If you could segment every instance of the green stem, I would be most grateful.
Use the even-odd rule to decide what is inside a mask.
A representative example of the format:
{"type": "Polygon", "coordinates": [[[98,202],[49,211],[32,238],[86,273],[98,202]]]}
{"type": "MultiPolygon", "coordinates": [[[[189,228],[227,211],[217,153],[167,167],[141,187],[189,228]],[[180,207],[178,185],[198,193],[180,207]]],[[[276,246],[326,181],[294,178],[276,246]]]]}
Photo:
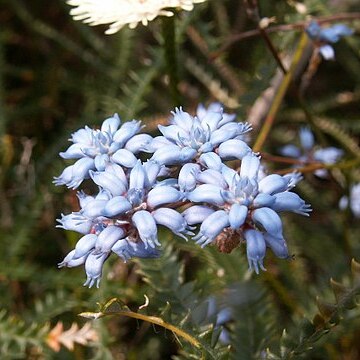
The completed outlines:
{"type": "Polygon", "coordinates": [[[307,44],[308,40],[306,33],[303,33],[301,37],[293,58],[292,63],[289,70],[284,77],[278,89],[273,101],[263,125],[253,147],[254,152],[259,152],[262,148],[269,134],[275,119],[276,115],[280,108],[282,101],[293,78],[297,68],[297,66],[301,59],[305,48],[307,44]]]}
{"type": "Polygon", "coordinates": [[[175,106],[181,105],[180,94],[178,88],[179,79],[178,72],[178,68],[177,49],[176,45],[175,24],[175,16],[171,17],[162,17],[162,30],[164,42],[164,52],[166,67],[166,71],[169,77],[169,84],[171,96],[175,106]]]}

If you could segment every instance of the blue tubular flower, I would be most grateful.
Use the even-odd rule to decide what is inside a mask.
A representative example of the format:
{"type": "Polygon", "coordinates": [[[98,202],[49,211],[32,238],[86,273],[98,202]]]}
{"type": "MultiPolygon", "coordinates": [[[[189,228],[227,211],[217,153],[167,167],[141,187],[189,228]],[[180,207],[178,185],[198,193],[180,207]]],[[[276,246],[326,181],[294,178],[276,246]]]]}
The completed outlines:
{"type": "Polygon", "coordinates": [[[222,232],[224,228],[229,226],[229,221],[227,213],[223,210],[218,210],[205,219],[202,224],[199,232],[193,239],[199,244],[203,247],[210,243],[222,232]]]}
{"type": "Polygon", "coordinates": [[[88,234],[79,239],[76,245],[74,250],[73,259],[77,259],[82,257],[90,253],[90,251],[94,248],[98,237],[94,234],[88,234]]]}
{"type": "MultiPolygon", "coordinates": [[[[223,110],[219,104],[211,104],[207,110],[202,105],[198,109],[197,116],[194,117],[183,111],[182,108],[176,108],[170,121],[168,126],[158,126],[162,136],[155,138],[149,147],[149,151],[154,151],[153,160],[161,164],[167,165],[184,164],[198,158],[202,154],[217,151],[217,148],[231,139],[236,139],[239,143],[237,148],[235,157],[239,158],[239,144],[242,146],[241,152],[250,151],[252,150],[239,138],[251,130],[251,126],[246,123],[240,123],[234,122],[235,115],[224,114],[223,110]]],[[[227,147],[224,151],[225,153],[231,151],[227,147]]],[[[234,156],[231,152],[230,156],[234,156]]]]}
{"type": "Polygon", "coordinates": [[[182,214],[188,224],[191,225],[197,224],[201,223],[214,212],[214,210],[208,207],[199,205],[193,205],[184,211],[182,214]]]}
{"type": "Polygon", "coordinates": [[[255,271],[258,275],[259,271],[259,267],[265,271],[263,264],[263,260],[265,256],[266,249],[266,245],[265,240],[263,234],[259,231],[250,229],[244,231],[244,236],[246,240],[247,248],[247,256],[249,264],[249,269],[255,271]]]}
{"type": "Polygon", "coordinates": [[[92,219],[86,217],[79,213],[75,212],[74,212],[68,215],[61,214],[61,219],[57,219],[57,221],[61,224],[56,226],[57,228],[61,228],[67,230],[75,231],[85,235],[89,233],[93,225],[93,223],[92,219]]]}
{"type": "Polygon", "coordinates": [[[149,246],[153,248],[161,245],[157,238],[157,228],[155,220],[149,212],[142,210],[135,213],[132,217],[132,221],[134,225],[137,229],[139,233],[141,240],[145,243],[145,247],[149,246]]]}
{"type": "Polygon", "coordinates": [[[265,242],[268,247],[270,247],[273,252],[276,256],[280,258],[287,259],[289,258],[289,255],[287,245],[283,237],[279,238],[278,238],[266,233],[264,235],[265,242]]]}
{"type": "Polygon", "coordinates": [[[321,28],[319,24],[315,21],[311,21],[306,30],[309,37],[314,41],[315,45],[319,47],[319,51],[326,60],[334,59],[334,52],[333,48],[328,43],[335,43],[339,41],[341,37],[352,35],[354,31],[345,25],[341,24],[336,24],[326,28],[321,28]]]}
{"type": "Polygon", "coordinates": [[[305,216],[309,216],[309,212],[311,212],[311,206],[305,203],[305,201],[299,197],[296,193],[290,192],[283,192],[274,195],[275,201],[271,208],[278,212],[285,211],[291,211],[305,216]]]}
{"type": "Polygon", "coordinates": [[[125,239],[117,241],[113,246],[111,250],[126,262],[128,260],[134,257],[141,258],[155,258],[159,257],[161,253],[158,249],[150,247],[146,247],[146,246],[142,241],[136,242],[125,239]]]}
{"type": "Polygon", "coordinates": [[[87,277],[87,278],[86,282],[82,285],[87,286],[90,288],[95,284],[98,289],[101,280],[102,272],[103,265],[108,256],[106,253],[99,256],[97,255],[93,252],[88,255],[85,262],[85,270],[87,277]]]}
{"type": "Polygon", "coordinates": [[[154,219],[157,224],[162,225],[168,228],[175,234],[187,240],[186,234],[188,236],[194,236],[194,232],[189,231],[195,228],[189,227],[184,217],[176,211],[172,209],[168,208],[160,208],[151,213],[154,219]]]}
{"type": "Polygon", "coordinates": [[[98,236],[94,246],[95,250],[93,252],[94,255],[105,254],[110,252],[113,246],[118,240],[123,238],[125,236],[125,232],[121,227],[108,225],[98,236]]]}

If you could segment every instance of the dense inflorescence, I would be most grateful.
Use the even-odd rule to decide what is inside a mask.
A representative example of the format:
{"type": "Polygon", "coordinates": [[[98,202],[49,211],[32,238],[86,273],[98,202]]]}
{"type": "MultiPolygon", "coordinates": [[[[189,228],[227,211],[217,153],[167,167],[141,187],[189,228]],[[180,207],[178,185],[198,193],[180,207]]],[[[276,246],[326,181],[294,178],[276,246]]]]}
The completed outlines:
{"type": "Polygon", "coordinates": [[[75,190],[85,179],[89,179],[99,187],[98,194],[88,195],[82,191],[77,193],[81,210],[61,217],[58,227],[83,234],[74,248],[64,259],[58,267],[72,267],[84,264],[87,277],[85,284],[91,287],[95,284],[99,286],[104,262],[113,252],[125,261],[133,257],[152,258],[160,256],[161,243],[158,237],[158,225],[165,226],[176,235],[186,240],[191,237],[202,247],[213,243],[222,252],[229,253],[241,243],[246,244],[249,267],[257,273],[264,268],[263,262],[267,246],[280,258],[288,258],[289,254],[283,232],[283,226],[279,213],[286,211],[307,215],[312,209],[292,189],[301,178],[300,173],[293,173],[282,176],[275,174],[266,175],[262,171],[259,157],[244,140],[251,128],[249,124],[235,121],[235,115],[225,113],[219,104],[213,103],[207,109],[200,104],[194,117],[179,108],[174,110],[167,126],[158,126],[162,136],[153,137],[149,134],[139,133],[142,127],[140,122],[135,120],[121,124],[118,114],[105,120],[98,131],[86,127],[75,132],[70,139],[73,143],[66,152],[59,154],[66,159],[76,159],[75,163],[67,167],[53,182],[57,185],[65,185],[75,190]],[[230,167],[229,159],[235,167],[230,167]]]}

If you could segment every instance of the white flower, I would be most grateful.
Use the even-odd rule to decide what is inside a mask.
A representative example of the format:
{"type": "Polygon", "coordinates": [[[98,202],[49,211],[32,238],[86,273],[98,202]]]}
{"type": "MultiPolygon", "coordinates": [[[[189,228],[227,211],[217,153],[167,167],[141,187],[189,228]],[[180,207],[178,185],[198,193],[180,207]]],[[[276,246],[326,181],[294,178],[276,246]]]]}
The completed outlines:
{"type": "Polygon", "coordinates": [[[206,0],[68,0],[67,3],[75,8],[71,9],[70,14],[76,20],[80,20],[92,26],[103,24],[111,24],[108,30],[105,31],[106,34],[113,34],[120,30],[124,25],[128,24],[130,28],[135,28],[140,21],[145,26],[158,16],[172,16],[174,13],[167,8],[180,8],[189,11],[193,9],[194,3],[204,2],[206,0]]]}

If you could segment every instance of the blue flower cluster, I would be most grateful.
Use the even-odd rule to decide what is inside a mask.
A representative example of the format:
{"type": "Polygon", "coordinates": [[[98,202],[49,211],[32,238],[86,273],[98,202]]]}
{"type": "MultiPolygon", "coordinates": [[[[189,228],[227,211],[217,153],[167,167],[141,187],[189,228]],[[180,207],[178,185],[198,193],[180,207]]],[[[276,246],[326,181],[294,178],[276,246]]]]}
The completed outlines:
{"type": "Polygon", "coordinates": [[[329,44],[338,42],[341,37],[352,35],[354,31],[347,26],[343,24],[335,24],[330,27],[323,28],[315,21],[311,21],[307,28],[306,27],[306,32],[313,41],[315,45],[319,48],[319,51],[325,60],[331,60],[335,58],[334,53],[333,47],[329,44]]]}
{"type": "Polygon", "coordinates": [[[167,126],[158,126],[162,135],[155,137],[139,132],[142,127],[140,122],[135,120],[121,124],[118,114],[105,120],[99,131],[86,127],[75,132],[70,139],[73,143],[66,152],[59,154],[66,159],[76,159],[75,163],[67,167],[53,182],[57,185],[65,185],[75,190],[85,179],[89,179],[100,188],[96,195],[88,195],[80,191],[78,195],[80,210],[61,217],[58,227],[83,234],[74,248],[64,259],[58,267],[72,267],[84,264],[87,278],[84,285],[99,286],[104,262],[113,252],[125,261],[133,257],[152,258],[160,256],[161,243],[158,238],[158,225],[165,226],[176,235],[187,240],[190,236],[203,247],[209,244],[215,244],[221,252],[229,253],[241,243],[246,243],[249,267],[258,273],[260,268],[264,270],[263,260],[268,246],[279,258],[288,258],[289,254],[283,234],[283,227],[279,213],[286,211],[307,215],[312,210],[292,189],[301,178],[300,174],[294,173],[282,176],[275,174],[263,175],[260,166],[260,159],[243,139],[251,129],[249,124],[235,121],[235,115],[224,113],[221,104],[213,103],[207,109],[200,105],[195,117],[180,109],[175,109],[167,126]],[[237,160],[237,171],[228,165],[226,160],[237,160]],[[194,232],[198,225],[198,234],[194,232]]]}
{"type": "MultiPolygon", "coordinates": [[[[293,158],[298,160],[300,164],[307,165],[316,162],[327,164],[333,164],[340,160],[344,153],[341,149],[334,147],[327,147],[325,148],[315,147],[315,141],[314,136],[311,130],[307,127],[302,127],[299,132],[300,147],[295,145],[291,144],[284,146],[280,149],[280,153],[284,156],[293,158]]],[[[326,178],[328,174],[327,169],[318,169],[313,173],[321,178],[326,178]]]]}
{"type": "Polygon", "coordinates": [[[341,198],[339,202],[339,206],[341,210],[344,210],[349,207],[356,218],[360,218],[360,183],[355,183],[357,184],[353,184],[350,188],[350,192],[349,196],[346,196],[346,195],[341,198]]]}

